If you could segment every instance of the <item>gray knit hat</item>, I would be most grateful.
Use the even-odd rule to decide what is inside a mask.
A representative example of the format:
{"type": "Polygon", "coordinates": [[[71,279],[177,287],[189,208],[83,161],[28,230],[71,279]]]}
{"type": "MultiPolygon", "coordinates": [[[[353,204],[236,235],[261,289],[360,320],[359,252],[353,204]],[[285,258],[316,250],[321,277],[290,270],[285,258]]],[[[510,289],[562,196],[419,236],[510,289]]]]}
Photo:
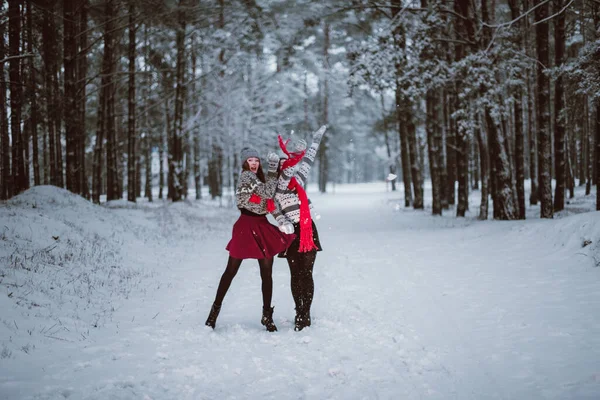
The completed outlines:
{"type": "Polygon", "coordinates": [[[252,157],[260,158],[258,151],[256,149],[248,147],[246,147],[241,150],[240,156],[241,154],[241,160],[242,164],[248,159],[252,157]]]}

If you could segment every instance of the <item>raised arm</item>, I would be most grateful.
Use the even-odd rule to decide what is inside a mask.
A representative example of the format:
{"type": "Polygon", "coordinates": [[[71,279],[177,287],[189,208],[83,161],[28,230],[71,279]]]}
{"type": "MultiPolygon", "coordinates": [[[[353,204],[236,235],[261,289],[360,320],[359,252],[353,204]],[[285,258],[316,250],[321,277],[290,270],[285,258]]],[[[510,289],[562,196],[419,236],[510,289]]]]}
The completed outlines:
{"type": "Polygon", "coordinates": [[[311,168],[314,163],[316,156],[318,150],[326,129],[324,124],[320,129],[313,133],[313,140],[310,147],[307,151],[300,164],[298,170],[295,175],[296,179],[301,186],[305,187],[309,172],[311,168]]]}
{"type": "Polygon", "coordinates": [[[319,146],[326,129],[325,125],[313,133],[313,140],[310,147],[307,151],[299,165],[298,170],[294,175],[295,169],[292,167],[288,167],[281,172],[277,186],[277,192],[281,192],[285,191],[292,177],[295,177],[301,186],[304,187],[311,167],[314,163],[319,146]]]}

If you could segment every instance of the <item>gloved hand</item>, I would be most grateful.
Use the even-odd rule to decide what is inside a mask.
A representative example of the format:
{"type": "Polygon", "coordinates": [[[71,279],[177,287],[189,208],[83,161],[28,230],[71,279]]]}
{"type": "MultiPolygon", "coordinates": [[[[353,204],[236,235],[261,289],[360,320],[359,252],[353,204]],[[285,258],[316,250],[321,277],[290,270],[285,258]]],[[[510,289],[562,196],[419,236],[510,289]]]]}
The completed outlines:
{"type": "Polygon", "coordinates": [[[294,142],[294,151],[296,152],[300,152],[304,151],[307,147],[307,145],[306,141],[302,139],[298,139],[298,140],[294,142]]]}
{"type": "Polygon", "coordinates": [[[326,125],[322,125],[318,130],[313,133],[313,140],[316,141],[320,141],[325,132],[327,128],[327,126],[326,125]]]}
{"type": "Polygon", "coordinates": [[[284,233],[289,235],[294,233],[294,228],[292,224],[287,222],[279,226],[279,230],[284,233]]]}
{"type": "Polygon", "coordinates": [[[271,151],[268,155],[269,170],[272,171],[276,171],[278,167],[279,163],[279,157],[276,153],[272,152],[271,151]]]}

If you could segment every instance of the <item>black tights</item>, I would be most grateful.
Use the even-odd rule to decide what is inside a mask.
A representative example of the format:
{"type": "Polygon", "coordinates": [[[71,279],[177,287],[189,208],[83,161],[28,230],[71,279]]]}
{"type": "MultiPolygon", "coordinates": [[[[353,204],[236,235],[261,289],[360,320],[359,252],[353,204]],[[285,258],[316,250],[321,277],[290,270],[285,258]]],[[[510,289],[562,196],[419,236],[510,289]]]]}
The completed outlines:
{"type": "MultiPolygon", "coordinates": [[[[236,275],[240,267],[243,260],[241,259],[234,258],[230,256],[228,260],[227,266],[220,280],[214,303],[220,306],[230,286],[233,279],[236,275]]],[[[259,259],[260,272],[262,283],[263,306],[265,309],[270,308],[271,304],[273,287],[272,274],[273,258],[269,258],[267,259],[259,259]]]]}
{"type": "Polygon", "coordinates": [[[311,305],[313,300],[314,292],[313,268],[316,258],[317,251],[309,251],[311,252],[301,253],[299,252],[293,255],[288,255],[287,259],[291,275],[291,289],[297,311],[301,311],[310,312],[311,305]]]}

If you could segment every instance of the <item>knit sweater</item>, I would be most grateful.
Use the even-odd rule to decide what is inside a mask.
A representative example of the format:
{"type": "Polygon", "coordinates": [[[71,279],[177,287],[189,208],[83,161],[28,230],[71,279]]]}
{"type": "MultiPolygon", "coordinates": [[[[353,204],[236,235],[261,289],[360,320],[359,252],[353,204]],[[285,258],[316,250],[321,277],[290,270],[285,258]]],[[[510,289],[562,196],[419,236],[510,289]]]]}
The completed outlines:
{"type": "Polygon", "coordinates": [[[266,178],[266,183],[261,182],[253,171],[243,170],[239,178],[236,190],[237,207],[240,209],[245,209],[257,214],[263,215],[267,213],[267,200],[273,198],[277,183],[277,162],[269,163],[269,169],[266,178]]]}
{"type": "MultiPolygon", "coordinates": [[[[305,188],[309,172],[315,160],[325,129],[322,128],[313,135],[313,142],[302,159],[299,165],[287,168],[282,171],[277,182],[274,200],[276,208],[273,214],[279,226],[289,223],[298,223],[300,220],[300,207],[298,195],[295,191],[287,188],[293,176],[301,186],[305,188]]],[[[314,209],[309,199],[309,206],[311,210],[314,209]]]]}

